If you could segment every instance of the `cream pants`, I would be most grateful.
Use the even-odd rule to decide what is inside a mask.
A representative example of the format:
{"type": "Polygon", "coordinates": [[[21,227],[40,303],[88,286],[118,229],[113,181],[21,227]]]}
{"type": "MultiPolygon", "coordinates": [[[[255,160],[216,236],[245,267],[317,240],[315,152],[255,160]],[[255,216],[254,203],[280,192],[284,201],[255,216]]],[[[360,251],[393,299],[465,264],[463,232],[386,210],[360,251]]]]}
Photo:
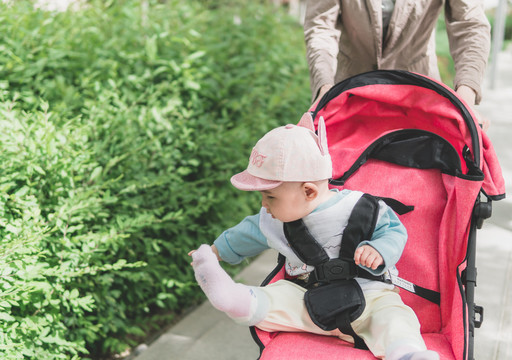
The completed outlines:
{"type": "MultiPolygon", "coordinates": [[[[404,346],[411,346],[418,349],[418,351],[426,350],[425,344],[420,334],[420,324],[413,310],[403,303],[398,293],[394,290],[383,289],[365,291],[366,308],[360,317],[351,324],[356,334],[364,340],[370,350],[376,357],[383,358],[387,352],[394,348],[404,346]]],[[[275,331],[294,332],[308,332],[322,335],[335,336],[347,341],[353,342],[352,337],[343,334],[338,330],[324,331],[312,322],[304,303],[304,294],[307,290],[289,281],[282,280],[264,287],[255,288],[258,293],[263,292],[268,299],[268,310],[264,320],[254,325],[259,329],[271,332],[275,331]]],[[[257,294],[258,297],[264,294],[257,294]]]]}

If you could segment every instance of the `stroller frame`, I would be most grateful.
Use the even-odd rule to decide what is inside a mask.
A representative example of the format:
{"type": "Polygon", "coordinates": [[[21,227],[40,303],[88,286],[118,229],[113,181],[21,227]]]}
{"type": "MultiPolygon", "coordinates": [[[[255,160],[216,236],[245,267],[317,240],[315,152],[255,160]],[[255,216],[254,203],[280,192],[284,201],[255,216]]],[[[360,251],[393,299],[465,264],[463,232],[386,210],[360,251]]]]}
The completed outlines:
{"type": "MultiPolygon", "coordinates": [[[[336,109],[332,102],[343,94],[350,98],[353,89],[383,85],[417,87],[436,94],[441,99],[447,100],[454,107],[447,112],[455,111],[459,119],[459,126],[465,127],[463,139],[470,146],[458,151],[466,163],[462,170],[477,177],[481,177],[481,186],[473,199],[474,203],[470,216],[467,233],[467,246],[464,259],[458,264],[457,269],[463,268],[456,273],[458,287],[463,304],[462,309],[464,338],[463,355],[454,354],[454,359],[474,360],[474,345],[475,329],[481,326],[483,319],[483,308],[475,304],[474,299],[477,275],[476,266],[476,231],[482,227],[483,221],[492,215],[492,201],[505,198],[504,183],[494,151],[487,138],[481,131],[474,119],[470,108],[465,105],[452,90],[440,83],[425,76],[404,71],[377,70],[352,77],[336,85],[322,97],[315,109],[310,109],[316,124],[320,116],[331,116],[338,111],[351,111],[344,108],[336,109]],[[487,201],[482,201],[482,194],[486,197],[487,201]]],[[[358,158],[353,158],[351,169],[334,169],[334,175],[333,186],[343,186],[353,173],[357,171],[362,164],[368,160],[363,152],[358,158]]],[[[264,357],[265,347],[273,340],[262,336],[261,330],[251,327],[251,335],[260,348],[260,358],[264,357]]],[[[285,259],[280,253],[276,266],[263,282],[262,287],[275,280],[283,270],[285,259]]],[[[329,138],[329,128],[327,132],[329,138]]],[[[352,114],[356,117],[357,113],[352,114]]]]}

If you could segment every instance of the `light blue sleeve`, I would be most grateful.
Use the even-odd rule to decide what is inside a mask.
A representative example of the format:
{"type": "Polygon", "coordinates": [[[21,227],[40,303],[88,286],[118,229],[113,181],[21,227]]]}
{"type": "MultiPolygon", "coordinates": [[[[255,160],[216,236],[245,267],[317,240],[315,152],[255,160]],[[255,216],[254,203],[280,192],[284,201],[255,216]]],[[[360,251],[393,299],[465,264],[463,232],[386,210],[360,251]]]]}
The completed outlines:
{"type": "Polygon", "coordinates": [[[375,270],[366,267],[362,267],[374,275],[383,275],[388,269],[393,267],[397,263],[401,256],[407,240],[407,232],[405,227],[398,218],[398,217],[392,209],[380,201],[381,207],[384,206],[386,210],[377,222],[373,235],[370,241],[364,241],[360,243],[358,247],[365,245],[369,245],[375,248],[381,255],[385,264],[380,266],[375,270]]]}
{"type": "Polygon", "coordinates": [[[223,232],[214,242],[221,258],[225,261],[231,264],[237,264],[247,257],[251,257],[259,254],[269,248],[267,240],[261,231],[259,226],[260,214],[248,216],[237,225],[223,232]]]}

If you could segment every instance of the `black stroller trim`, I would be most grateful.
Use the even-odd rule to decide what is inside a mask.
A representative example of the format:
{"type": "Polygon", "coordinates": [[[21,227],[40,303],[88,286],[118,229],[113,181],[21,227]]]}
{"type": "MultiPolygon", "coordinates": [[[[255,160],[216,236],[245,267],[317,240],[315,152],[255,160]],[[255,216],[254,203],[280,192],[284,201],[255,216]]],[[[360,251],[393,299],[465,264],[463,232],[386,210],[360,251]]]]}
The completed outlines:
{"type": "MultiPolygon", "coordinates": [[[[444,173],[454,176],[465,177],[462,173],[461,167],[460,158],[455,149],[451,144],[441,137],[431,132],[415,129],[408,129],[406,130],[401,130],[385,135],[374,142],[365,150],[348,170],[339,178],[331,180],[331,184],[341,186],[367,161],[372,158],[408,167],[422,169],[427,169],[438,168],[444,173]]],[[[483,174],[479,169],[469,168],[471,179],[478,181],[483,179],[483,174]]]]}
{"type": "MultiPolygon", "coordinates": [[[[268,285],[271,281],[281,270],[284,267],[286,259],[285,256],[279,253],[278,256],[277,260],[277,264],[271,272],[267,276],[260,285],[260,286],[264,286],[268,285]]],[[[258,346],[260,350],[260,356],[257,358],[259,359],[265,348],[265,346],[257,335],[255,326],[250,326],[250,332],[253,339],[258,346]]]]}
{"type": "Polygon", "coordinates": [[[375,70],[349,78],[333,86],[320,100],[312,114],[314,120],[318,112],[330,101],[345,91],[363,86],[380,84],[385,85],[405,85],[418,86],[432,90],[449,100],[460,112],[466,124],[470,131],[473,148],[473,160],[475,169],[480,167],[480,145],[476,125],[469,111],[457,97],[447,88],[423,76],[405,71],[399,70],[375,70]]]}
{"type": "Polygon", "coordinates": [[[260,355],[259,355],[257,360],[259,360],[263,351],[264,351],[265,347],[265,346],[261,341],[257,334],[256,335],[256,330],[255,326],[251,326],[249,329],[252,337],[255,342],[258,346],[260,351],[260,355]]]}
{"type": "Polygon", "coordinates": [[[502,200],[506,198],[506,194],[494,195],[488,195],[482,188],[482,194],[486,196],[489,200],[497,201],[502,200]]]}

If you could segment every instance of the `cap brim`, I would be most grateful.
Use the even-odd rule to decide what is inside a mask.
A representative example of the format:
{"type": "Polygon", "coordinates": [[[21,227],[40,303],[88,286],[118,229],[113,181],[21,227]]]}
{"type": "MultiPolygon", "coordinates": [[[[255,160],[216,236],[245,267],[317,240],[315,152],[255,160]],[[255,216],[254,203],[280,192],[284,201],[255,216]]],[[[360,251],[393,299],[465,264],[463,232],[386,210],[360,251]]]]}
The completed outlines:
{"type": "Polygon", "coordinates": [[[256,177],[252,175],[246,170],[231,177],[231,181],[232,185],[241,190],[248,191],[258,191],[269,190],[277,187],[283,183],[279,181],[268,180],[256,177]]]}

